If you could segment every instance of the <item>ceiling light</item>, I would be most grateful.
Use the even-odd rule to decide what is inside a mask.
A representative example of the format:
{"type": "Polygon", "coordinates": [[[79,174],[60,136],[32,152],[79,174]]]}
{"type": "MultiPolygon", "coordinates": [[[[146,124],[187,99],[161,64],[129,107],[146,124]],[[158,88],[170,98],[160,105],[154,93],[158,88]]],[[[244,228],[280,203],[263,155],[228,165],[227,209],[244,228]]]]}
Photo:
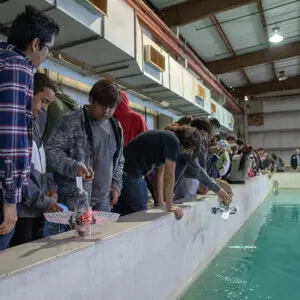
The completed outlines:
{"type": "Polygon", "coordinates": [[[168,108],[170,104],[168,102],[164,101],[163,101],[160,103],[162,107],[167,108],[168,108]]]}
{"type": "Polygon", "coordinates": [[[273,43],[278,43],[282,41],[283,39],[283,37],[280,32],[280,28],[278,27],[274,27],[276,28],[273,28],[271,37],[269,39],[270,42],[273,43]]]}
{"type": "Polygon", "coordinates": [[[247,101],[249,100],[248,96],[245,96],[244,100],[247,101]]]}
{"type": "Polygon", "coordinates": [[[278,80],[281,81],[283,81],[287,79],[289,77],[286,76],[284,71],[280,71],[279,74],[278,80]]]}

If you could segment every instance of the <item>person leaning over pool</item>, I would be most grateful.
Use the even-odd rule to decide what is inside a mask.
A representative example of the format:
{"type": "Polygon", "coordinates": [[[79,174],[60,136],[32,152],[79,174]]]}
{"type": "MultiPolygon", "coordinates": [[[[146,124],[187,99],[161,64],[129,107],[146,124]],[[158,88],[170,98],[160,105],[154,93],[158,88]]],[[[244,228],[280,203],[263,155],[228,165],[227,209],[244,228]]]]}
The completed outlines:
{"type": "Polygon", "coordinates": [[[159,205],[163,206],[166,202],[167,211],[175,213],[177,219],[183,218],[183,212],[179,207],[173,206],[173,197],[175,182],[175,175],[176,161],[180,153],[183,153],[192,160],[198,155],[200,140],[200,134],[196,129],[188,126],[181,126],[177,124],[173,124],[165,130],[153,130],[140,134],[127,145],[124,150],[125,161],[123,179],[123,189],[119,201],[113,210],[119,213],[125,215],[147,209],[148,195],[147,185],[144,177],[155,169],[157,174],[156,179],[156,193],[159,205]]]}

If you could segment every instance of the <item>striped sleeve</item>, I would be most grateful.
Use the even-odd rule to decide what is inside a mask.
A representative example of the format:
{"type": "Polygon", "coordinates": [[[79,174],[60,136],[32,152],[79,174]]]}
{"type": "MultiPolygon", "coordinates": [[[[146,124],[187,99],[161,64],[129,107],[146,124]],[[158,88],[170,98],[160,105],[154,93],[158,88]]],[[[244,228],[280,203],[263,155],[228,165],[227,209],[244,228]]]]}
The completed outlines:
{"type": "Polygon", "coordinates": [[[32,115],[33,71],[31,66],[23,59],[18,57],[8,59],[0,60],[0,152],[0,176],[3,192],[4,202],[11,203],[17,203],[21,201],[22,193],[22,187],[28,184],[27,178],[30,168],[32,137],[32,115]]]}

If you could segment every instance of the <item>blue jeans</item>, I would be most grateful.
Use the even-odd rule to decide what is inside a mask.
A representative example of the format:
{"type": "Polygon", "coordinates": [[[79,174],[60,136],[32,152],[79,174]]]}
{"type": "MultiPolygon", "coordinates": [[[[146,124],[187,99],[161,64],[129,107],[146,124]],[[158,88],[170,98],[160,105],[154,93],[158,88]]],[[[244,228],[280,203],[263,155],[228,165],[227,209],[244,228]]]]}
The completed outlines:
{"type": "Polygon", "coordinates": [[[61,224],[52,223],[45,220],[45,222],[43,232],[43,236],[46,237],[47,237],[59,234],[64,232],[67,231],[67,225],[61,224]]]}
{"type": "MultiPolygon", "coordinates": [[[[0,251],[3,250],[7,249],[9,245],[14,233],[14,228],[11,232],[5,235],[0,235],[0,251]]],[[[1,224],[2,222],[2,221],[0,222],[1,224]]]]}
{"type": "Polygon", "coordinates": [[[99,211],[107,212],[111,212],[111,210],[110,197],[109,197],[105,199],[102,199],[102,201],[97,203],[94,205],[92,205],[92,210],[99,211]]]}
{"type": "Polygon", "coordinates": [[[207,167],[207,172],[210,177],[214,178],[218,178],[219,176],[218,169],[217,171],[216,163],[218,160],[218,156],[217,156],[214,154],[208,156],[207,167]]]}
{"type": "MultiPolygon", "coordinates": [[[[46,219],[45,221],[43,231],[43,236],[46,237],[59,234],[64,232],[67,231],[69,226],[67,225],[54,223],[48,222],[46,219]]],[[[60,203],[56,203],[62,207],[64,212],[68,212],[68,208],[64,205],[60,203]]]]}
{"type": "Polygon", "coordinates": [[[124,174],[123,177],[123,188],[119,200],[117,204],[114,208],[114,212],[120,213],[121,215],[125,215],[147,209],[148,197],[147,182],[141,177],[124,174]]]}

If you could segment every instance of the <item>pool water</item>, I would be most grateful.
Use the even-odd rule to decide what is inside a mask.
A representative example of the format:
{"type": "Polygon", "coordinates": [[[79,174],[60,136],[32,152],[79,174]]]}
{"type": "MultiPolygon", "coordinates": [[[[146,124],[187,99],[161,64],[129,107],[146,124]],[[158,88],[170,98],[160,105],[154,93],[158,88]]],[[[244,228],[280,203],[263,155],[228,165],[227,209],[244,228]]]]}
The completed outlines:
{"type": "Polygon", "coordinates": [[[268,197],[249,219],[241,229],[218,255],[194,283],[181,300],[225,300],[229,299],[248,300],[268,299],[279,300],[300,300],[300,190],[294,190],[279,190],[278,195],[273,194],[268,197]]]}

